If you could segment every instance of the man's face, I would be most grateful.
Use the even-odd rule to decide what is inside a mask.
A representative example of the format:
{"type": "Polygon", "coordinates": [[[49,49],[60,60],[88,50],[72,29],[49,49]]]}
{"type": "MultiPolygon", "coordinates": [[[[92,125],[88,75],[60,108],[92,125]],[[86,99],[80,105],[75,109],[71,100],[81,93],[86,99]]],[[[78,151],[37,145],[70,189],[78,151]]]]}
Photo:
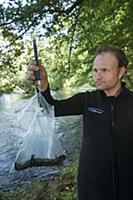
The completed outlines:
{"type": "Polygon", "coordinates": [[[97,58],[94,59],[93,68],[93,77],[95,82],[96,88],[99,90],[103,90],[109,97],[109,95],[113,95],[113,92],[114,94],[116,89],[116,93],[119,88],[121,84],[121,77],[124,75],[125,71],[125,67],[119,68],[117,58],[112,53],[108,52],[104,53],[102,53],[95,57],[97,58]]]}

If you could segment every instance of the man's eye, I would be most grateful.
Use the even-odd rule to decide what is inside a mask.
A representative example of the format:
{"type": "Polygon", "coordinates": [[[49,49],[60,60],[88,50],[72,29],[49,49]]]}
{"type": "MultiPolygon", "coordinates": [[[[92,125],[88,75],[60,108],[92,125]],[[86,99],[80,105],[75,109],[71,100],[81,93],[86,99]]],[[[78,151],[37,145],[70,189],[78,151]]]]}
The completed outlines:
{"type": "Polygon", "coordinates": [[[97,68],[96,70],[94,67],[93,72],[97,72],[97,68]]]}
{"type": "Polygon", "coordinates": [[[104,72],[109,71],[105,68],[101,70],[104,72]]]}

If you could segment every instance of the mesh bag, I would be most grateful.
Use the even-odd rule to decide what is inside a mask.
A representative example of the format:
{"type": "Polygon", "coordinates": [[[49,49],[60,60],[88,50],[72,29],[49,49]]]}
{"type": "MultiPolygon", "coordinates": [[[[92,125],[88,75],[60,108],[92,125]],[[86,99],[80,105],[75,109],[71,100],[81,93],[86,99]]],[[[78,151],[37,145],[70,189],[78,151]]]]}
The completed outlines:
{"type": "Polygon", "coordinates": [[[63,150],[59,141],[59,139],[55,133],[54,128],[55,130],[55,127],[54,106],[51,105],[47,103],[45,99],[41,94],[42,93],[37,93],[37,94],[27,101],[23,106],[19,107],[16,111],[16,116],[18,112],[20,117],[19,116],[18,122],[22,128],[24,132],[25,137],[23,142],[21,145],[16,157],[14,164],[16,170],[19,170],[24,169],[28,167],[40,166],[44,166],[61,165],[65,158],[65,155],[63,154],[63,150]],[[21,116],[20,114],[21,111],[21,116]]]}

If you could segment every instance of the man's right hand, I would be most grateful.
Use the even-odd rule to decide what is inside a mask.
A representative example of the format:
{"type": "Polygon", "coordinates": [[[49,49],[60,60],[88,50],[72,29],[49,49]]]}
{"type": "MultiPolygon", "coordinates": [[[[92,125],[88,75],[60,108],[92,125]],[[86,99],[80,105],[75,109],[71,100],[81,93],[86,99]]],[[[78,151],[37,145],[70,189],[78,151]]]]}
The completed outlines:
{"type": "Polygon", "coordinates": [[[42,66],[41,65],[37,66],[36,65],[35,61],[31,61],[29,65],[28,66],[27,72],[26,73],[26,77],[27,81],[31,84],[36,85],[36,86],[39,90],[40,92],[44,92],[47,88],[48,86],[48,82],[46,69],[42,66]],[[38,85],[37,83],[35,74],[38,70],[40,74],[40,80],[38,85]]]}

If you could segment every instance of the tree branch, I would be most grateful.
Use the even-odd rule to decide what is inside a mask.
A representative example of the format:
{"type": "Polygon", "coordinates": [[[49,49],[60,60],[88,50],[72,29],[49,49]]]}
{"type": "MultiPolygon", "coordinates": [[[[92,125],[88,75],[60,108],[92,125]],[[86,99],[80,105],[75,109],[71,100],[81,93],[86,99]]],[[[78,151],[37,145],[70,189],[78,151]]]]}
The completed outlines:
{"type": "MultiPolygon", "coordinates": [[[[70,73],[71,65],[71,57],[73,45],[75,30],[76,32],[76,27],[78,22],[78,18],[80,14],[80,12],[81,6],[80,6],[76,17],[75,18],[75,23],[73,24],[71,29],[73,30],[72,33],[72,37],[70,42],[69,55],[68,61],[69,71],[70,73]]],[[[79,1],[81,2],[82,1],[83,3],[84,0],[79,1]]]]}
{"type": "Polygon", "coordinates": [[[77,0],[71,7],[64,11],[67,15],[68,14],[72,12],[75,8],[84,2],[84,0],[77,0]]]}

